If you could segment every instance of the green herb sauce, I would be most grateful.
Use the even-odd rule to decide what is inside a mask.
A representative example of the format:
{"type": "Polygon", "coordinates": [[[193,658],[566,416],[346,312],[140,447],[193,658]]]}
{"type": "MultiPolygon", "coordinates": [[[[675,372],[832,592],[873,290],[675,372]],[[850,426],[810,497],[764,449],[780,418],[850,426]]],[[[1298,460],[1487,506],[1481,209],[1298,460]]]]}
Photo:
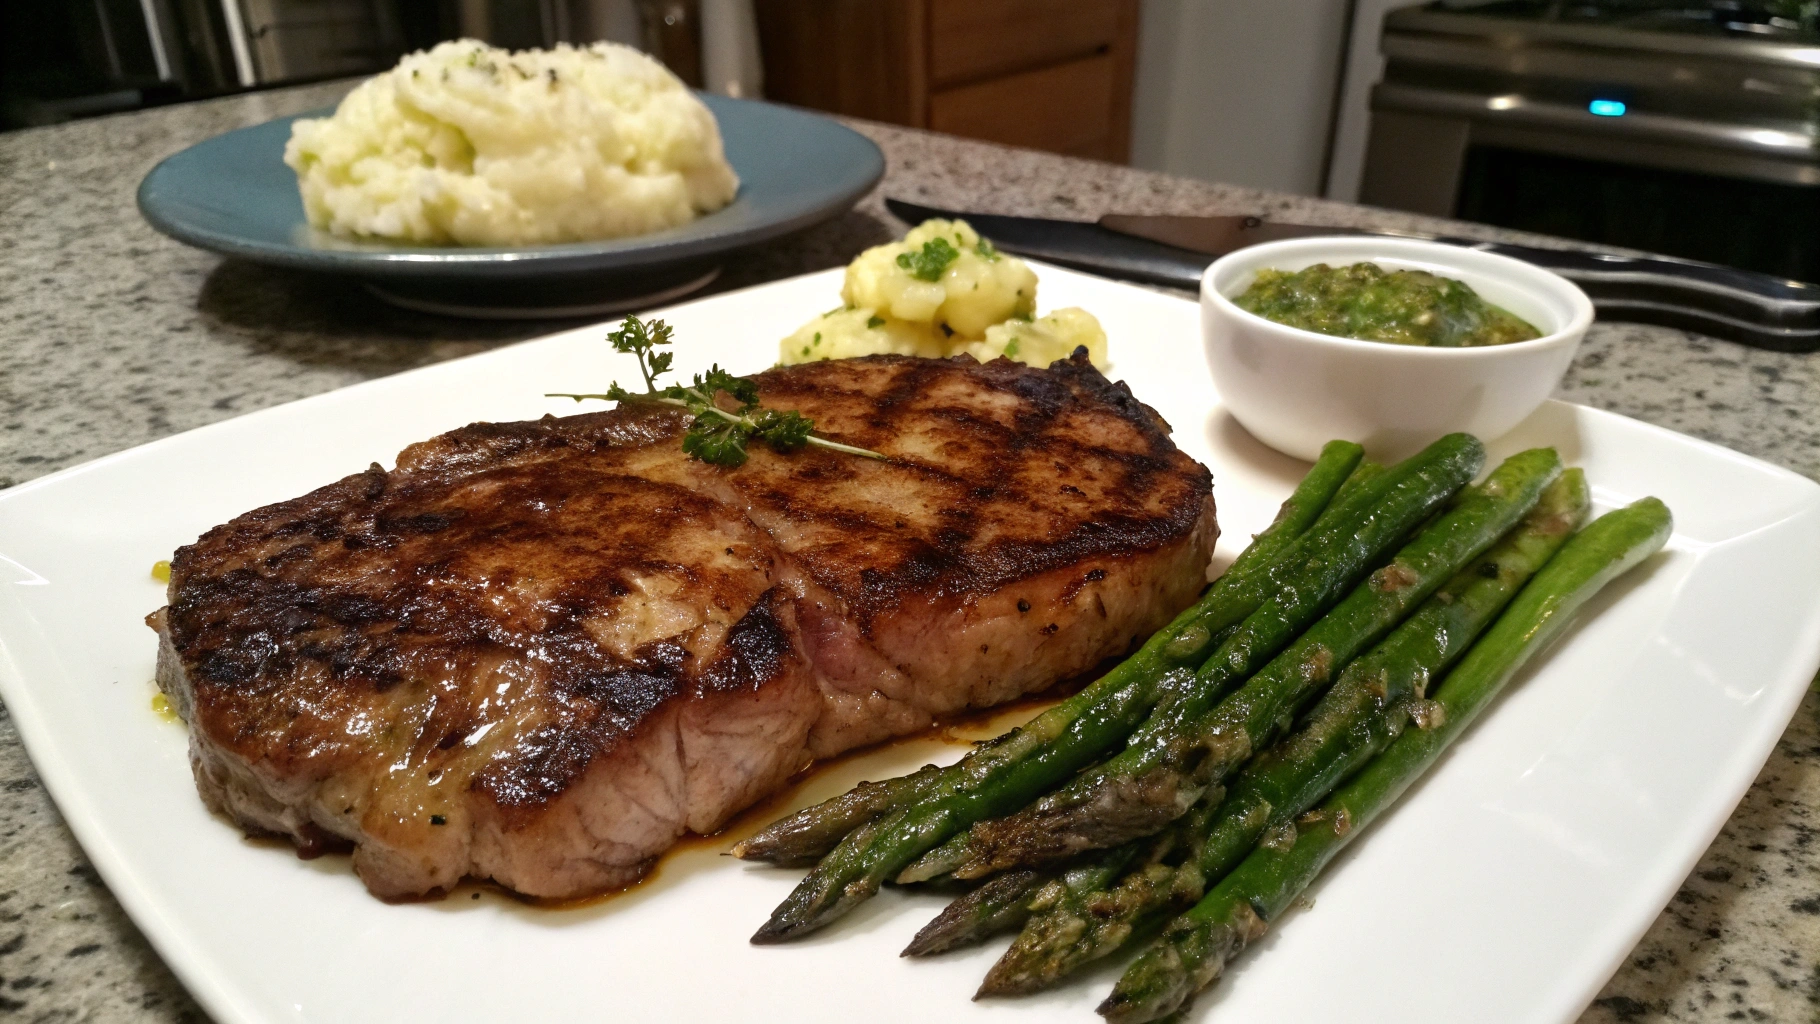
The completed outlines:
{"type": "Polygon", "coordinates": [[[1239,307],[1277,323],[1339,337],[1409,345],[1441,347],[1474,347],[1531,340],[1541,336],[1535,327],[1503,309],[1486,302],[1466,283],[1422,271],[1385,271],[1374,263],[1362,262],[1339,268],[1319,264],[1294,272],[1267,269],[1260,271],[1254,283],[1234,301],[1239,307]]]}

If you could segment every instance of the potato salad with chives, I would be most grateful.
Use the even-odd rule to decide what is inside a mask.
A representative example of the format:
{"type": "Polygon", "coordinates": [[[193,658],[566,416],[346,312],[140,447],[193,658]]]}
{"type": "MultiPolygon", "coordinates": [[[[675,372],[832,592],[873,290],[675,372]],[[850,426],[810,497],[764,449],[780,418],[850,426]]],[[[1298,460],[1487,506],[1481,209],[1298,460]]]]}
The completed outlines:
{"type": "Polygon", "coordinates": [[[843,305],[816,317],[780,343],[780,363],[788,364],[882,353],[937,358],[967,353],[982,362],[1001,357],[1043,367],[1085,345],[1094,366],[1107,367],[1106,336],[1097,319],[1080,308],[1063,308],[1037,318],[1037,277],[1023,260],[1001,253],[964,221],[933,219],[913,228],[903,240],[867,249],[848,265],[842,291],[843,305]]]}

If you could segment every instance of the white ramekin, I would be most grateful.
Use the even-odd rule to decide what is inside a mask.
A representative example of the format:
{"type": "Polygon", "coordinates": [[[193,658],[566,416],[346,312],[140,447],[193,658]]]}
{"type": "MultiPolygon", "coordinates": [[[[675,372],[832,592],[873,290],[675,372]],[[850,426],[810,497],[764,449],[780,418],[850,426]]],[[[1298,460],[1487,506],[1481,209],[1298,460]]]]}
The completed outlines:
{"type": "Polygon", "coordinates": [[[1336,236],[1286,240],[1245,247],[1216,260],[1204,274],[1201,287],[1202,330],[1209,366],[1221,399],[1242,426],[1273,449],[1312,461],[1326,441],[1339,438],[1357,441],[1375,458],[1386,461],[1407,456],[1444,433],[1466,430],[1489,442],[1511,430],[1548,398],[1572,359],[1593,317],[1592,303],[1576,285],[1554,273],[1519,260],[1444,243],[1388,237],[1336,236]],[[1532,324],[1545,335],[1537,340],[1473,348],[1433,348],[1340,338],[1278,324],[1242,310],[1233,303],[1263,268],[1296,271],[1318,263],[1340,266],[1364,261],[1392,269],[1418,269],[1464,281],[1484,298],[1532,324]]]}

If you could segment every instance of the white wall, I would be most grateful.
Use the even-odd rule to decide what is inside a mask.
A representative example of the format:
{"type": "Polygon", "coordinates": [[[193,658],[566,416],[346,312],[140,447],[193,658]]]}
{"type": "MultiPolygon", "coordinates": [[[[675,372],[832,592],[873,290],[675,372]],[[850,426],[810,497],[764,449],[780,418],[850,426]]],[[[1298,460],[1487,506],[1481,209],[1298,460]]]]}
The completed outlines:
{"type": "Polygon", "coordinates": [[[1136,166],[1217,181],[1310,195],[1321,194],[1337,87],[1347,38],[1349,0],[1143,0],[1134,100],[1132,163],[1136,166]]]}
{"type": "Polygon", "coordinates": [[[1324,193],[1329,198],[1350,202],[1358,201],[1370,124],[1370,90],[1382,77],[1385,65],[1380,45],[1383,19],[1392,9],[1411,5],[1411,0],[1356,0],[1344,80],[1337,109],[1333,148],[1324,193]]]}

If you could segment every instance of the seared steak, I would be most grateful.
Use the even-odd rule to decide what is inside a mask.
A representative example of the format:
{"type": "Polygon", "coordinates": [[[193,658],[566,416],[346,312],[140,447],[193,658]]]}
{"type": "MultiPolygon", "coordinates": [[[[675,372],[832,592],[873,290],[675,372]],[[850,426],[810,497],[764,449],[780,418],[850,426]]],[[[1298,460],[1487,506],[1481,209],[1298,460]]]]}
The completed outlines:
{"type": "Polygon", "coordinates": [[[1175,449],[1160,418],[1081,359],[1042,370],[1007,362],[872,357],[775,369],[757,376],[767,406],[802,410],[824,436],[886,453],[885,463],[812,448],[782,456],[756,444],[746,465],[730,471],[687,459],[679,449],[686,413],[642,406],[531,422],[471,425],[405,449],[390,473],[376,466],[309,494],[247,513],[176,552],[166,607],[149,619],[161,635],[158,681],[189,723],[194,772],[203,800],[251,832],[287,836],[306,851],[353,843],[355,871],[379,897],[430,894],[473,876],[546,898],[581,895],[632,882],[684,831],[710,832],[814,759],[928,726],[935,717],[1036,692],[1125,651],[1196,596],[1217,534],[1207,470],[1175,449]]]}

